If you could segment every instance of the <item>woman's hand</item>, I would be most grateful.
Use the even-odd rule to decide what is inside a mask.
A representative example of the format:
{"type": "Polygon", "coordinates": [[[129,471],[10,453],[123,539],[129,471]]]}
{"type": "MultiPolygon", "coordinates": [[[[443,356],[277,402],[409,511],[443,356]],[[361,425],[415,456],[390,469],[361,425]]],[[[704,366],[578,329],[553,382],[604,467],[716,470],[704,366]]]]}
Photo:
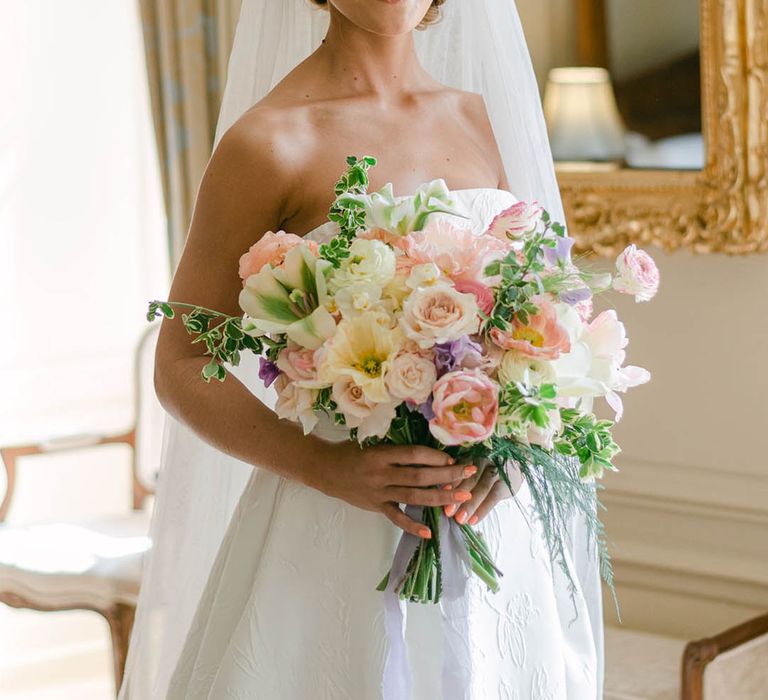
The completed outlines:
{"type": "Polygon", "coordinates": [[[319,462],[322,466],[313,485],[327,495],[339,498],[361,509],[382,513],[393,523],[407,532],[422,538],[429,538],[432,534],[427,526],[410,518],[398,507],[399,503],[420,506],[442,506],[466,503],[473,497],[468,489],[460,488],[448,490],[433,487],[469,479],[477,472],[477,466],[455,465],[453,459],[444,452],[422,446],[396,446],[384,445],[362,449],[355,443],[324,444],[323,453],[319,462]]]}
{"type": "MultiPolygon", "coordinates": [[[[472,492],[472,499],[464,503],[456,503],[445,505],[444,510],[446,516],[455,518],[458,523],[462,525],[466,523],[473,526],[480,522],[497,504],[511,496],[510,490],[500,478],[496,469],[490,465],[486,465],[471,476],[450,486],[455,489],[472,492]]],[[[510,470],[509,475],[516,492],[522,479],[521,473],[510,470]],[[516,477],[519,477],[519,483],[515,485],[516,477]]]]}

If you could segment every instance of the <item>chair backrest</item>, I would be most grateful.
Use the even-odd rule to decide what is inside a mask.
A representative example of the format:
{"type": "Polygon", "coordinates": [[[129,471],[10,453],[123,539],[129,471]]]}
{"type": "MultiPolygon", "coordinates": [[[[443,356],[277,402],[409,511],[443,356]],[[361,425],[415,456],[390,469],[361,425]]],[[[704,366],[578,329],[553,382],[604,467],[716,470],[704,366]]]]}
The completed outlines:
{"type": "Polygon", "coordinates": [[[715,700],[727,698],[729,700],[752,700],[768,696],[768,633],[721,654],[708,664],[704,672],[703,700],[715,700]]]}
{"type": "Polygon", "coordinates": [[[751,700],[765,697],[768,684],[768,613],[737,625],[713,637],[689,642],[683,652],[681,700],[751,700]]]}
{"type": "Polygon", "coordinates": [[[160,465],[165,417],[165,412],[157,398],[154,387],[154,360],[160,323],[155,321],[144,331],[137,344],[134,359],[134,410],[136,433],[134,468],[134,507],[138,507],[146,494],[153,494],[160,465]]]}

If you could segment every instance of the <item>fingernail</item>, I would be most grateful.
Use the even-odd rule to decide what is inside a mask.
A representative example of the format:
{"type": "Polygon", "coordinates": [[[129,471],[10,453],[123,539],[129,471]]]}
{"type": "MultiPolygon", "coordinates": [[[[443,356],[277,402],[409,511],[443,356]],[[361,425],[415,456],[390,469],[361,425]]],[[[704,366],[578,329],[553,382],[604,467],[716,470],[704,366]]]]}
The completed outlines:
{"type": "Polygon", "coordinates": [[[476,525],[479,519],[478,516],[474,515],[469,520],[469,524],[473,526],[476,525]]]}
{"type": "Polygon", "coordinates": [[[453,488],[452,484],[447,484],[443,486],[442,489],[448,491],[452,490],[453,488]]]}
{"type": "Polygon", "coordinates": [[[445,515],[449,518],[453,516],[458,508],[458,504],[451,504],[446,506],[445,507],[445,515]]]}
{"type": "Polygon", "coordinates": [[[430,529],[426,527],[424,527],[419,529],[419,535],[423,538],[427,539],[431,539],[432,534],[431,533],[430,529]]]}
{"type": "Polygon", "coordinates": [[[468,516],[468,515],[466,511],[462,511],[456,515],[455,520],[460,524],[464,524],[468,516]]]}
{"type": "Polygon", "coordinates": [[[468,466],[464,469],[463,474],[465,478],[473,476],[478,470],[477,466],[471,465],[469,466],[468,466]]]}
{"type": "Polygon", "coordinates": [[[472,498],[472,494],[467,491],[454,491],[454,499],[458,502],[462,503],[467,501],[472,498]]]}
{"type": "Polygon", "coordinates": [[[451,465],[455,464],[455,459],[449,457],[448,462],[449,465],[451,465]]]}

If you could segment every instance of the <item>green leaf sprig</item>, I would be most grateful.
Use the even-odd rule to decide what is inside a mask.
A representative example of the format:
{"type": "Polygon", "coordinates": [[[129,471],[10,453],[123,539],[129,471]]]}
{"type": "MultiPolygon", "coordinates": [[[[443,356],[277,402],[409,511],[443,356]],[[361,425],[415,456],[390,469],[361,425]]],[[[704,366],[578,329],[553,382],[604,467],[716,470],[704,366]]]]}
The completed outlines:
{"type": "Polygon", "coordinates": [[[336,184],[335,189],[336,199],[330,209],[328,218],[339,225],[340,231],[326,244],[320,245],[320,256],[331,263],[337,269],[343,260],[349,257],[349,247],[359,231],[365,228],[365,210],[362,204],[353,200],[345,199],[344,195],[353,194],[366,194],[369,185],[368,170],[376,164],[377,160],[369,155],[359,159],[355,156],[347,156],[348,168],[336,184]]]}
{"type": "Polygon", "coordinates": [[[585,414],[576,409],[562,408],[560,412],[563,430],[554,447],[560,454],[577,457],[581,465],[580,476],[584,480],[601,478],[605,470],[618,471],[612,460],[621,450],[614,441],[611,432],[614,422],[607,420],[599,420],[592,414],[585,414]]]}
{"type": "Polygon", "coordinates": [[[182,314],[181,318],[187,333],[194,337],[192,343],[203,343],[206,348],[206,354],[212,358],[201,370],[201,375],[206,382],[210,382],[214,378],[222,382],[227,374],[224,363],[236,366],[240,363],[241,351],[248,350],[261,355],[268,348],[268,357],[279,352],[278,344],[265,336],[257,337],[250,335],[243,327],[243,318],[226,315],[214,310],[190,304],[153,300],[148,305],[147,320],[151,321],[160,316],[170,319],[174,318],[176,314],[174,307],[189,308],[191,312],[182,314]]]}

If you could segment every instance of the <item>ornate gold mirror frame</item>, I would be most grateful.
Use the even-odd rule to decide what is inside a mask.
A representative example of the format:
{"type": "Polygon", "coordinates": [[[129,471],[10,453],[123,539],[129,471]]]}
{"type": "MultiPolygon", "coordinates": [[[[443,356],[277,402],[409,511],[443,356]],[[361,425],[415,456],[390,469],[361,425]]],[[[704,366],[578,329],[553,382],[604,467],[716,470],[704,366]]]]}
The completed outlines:
{"type": "Polygon", "coordinates": [[[622,169],[609,172],[557,170],[571,235],[577,238],[581,247],[605,255],[614,255],[629,243],[654,244],[670,250],[683,247],[699,252],[718,252],[737,254],[768,251],[768,0],[700,0],[702,115],[706,157],[705,169],[698,171],[648,170],[622,169]]]}

